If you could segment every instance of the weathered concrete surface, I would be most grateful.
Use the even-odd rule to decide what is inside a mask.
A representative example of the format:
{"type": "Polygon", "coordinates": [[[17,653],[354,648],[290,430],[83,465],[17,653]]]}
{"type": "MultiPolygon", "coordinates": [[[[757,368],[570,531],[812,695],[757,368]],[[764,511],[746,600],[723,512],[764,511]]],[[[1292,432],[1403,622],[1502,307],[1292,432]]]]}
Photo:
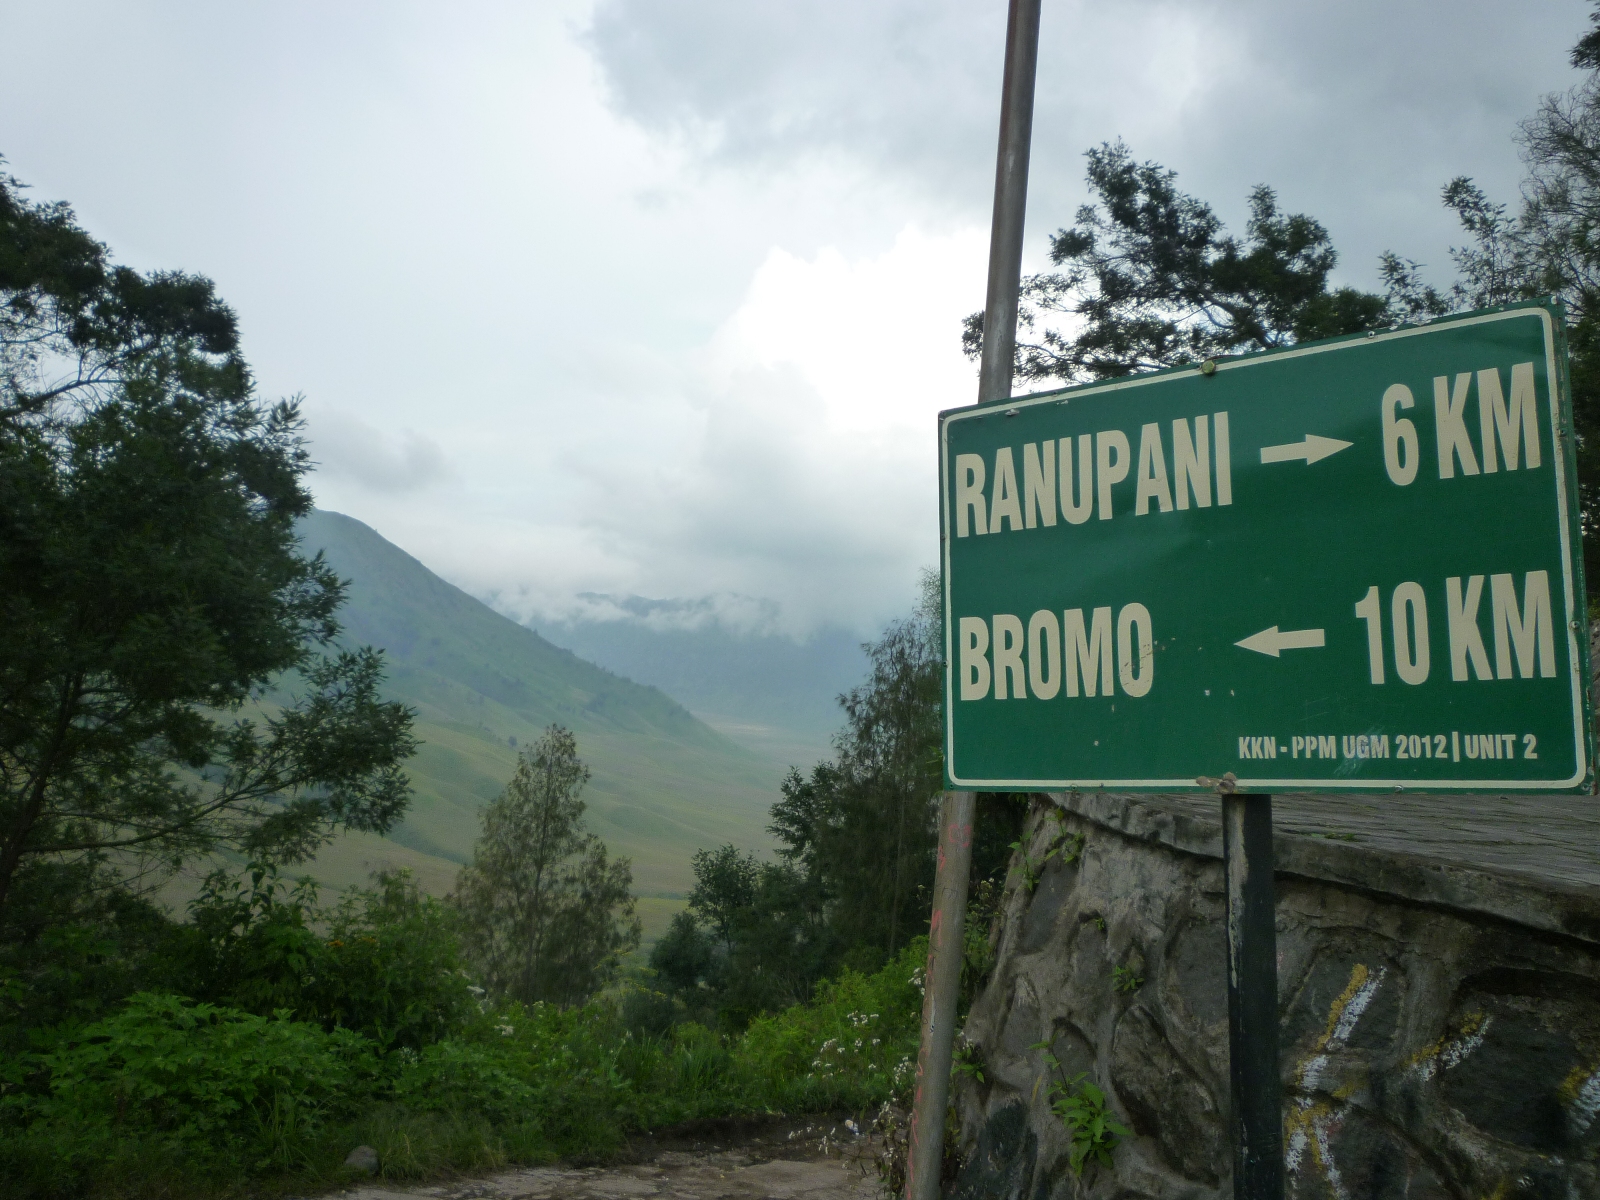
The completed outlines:
{"type": "MultiPolygon", "coordinates": [[[[1275,801],[1281,1034],[1291,1195],[1300,1198],[1600,1198],[1600,816],[1590,798],[1281,797],[1275,801]]],[[[1078,793],[1040,798],[1028,825],[1035,856],[1057,833],[1085,838],[1076,861],[1052,860],[1033,889],[1014,871],[997,926],[997,965],[965,1028],[984,1069],[985,1082],[963,1081],[958,1100],[968,1161],[957,1194],[1043,1200],[1076,1196],[1124,1199],[1229,1197],[1227,1029],[1219,804],[1215,797],[1160,799],[1078,793]],[[1082,1074],[1106,1090],[1111,1109],[1134,1131],[1106,1166],[1071,1172],[1067,1131],[1051,1111],[1041,1042],[1048,1042],[1068,1078],[1082,1074]]]]}

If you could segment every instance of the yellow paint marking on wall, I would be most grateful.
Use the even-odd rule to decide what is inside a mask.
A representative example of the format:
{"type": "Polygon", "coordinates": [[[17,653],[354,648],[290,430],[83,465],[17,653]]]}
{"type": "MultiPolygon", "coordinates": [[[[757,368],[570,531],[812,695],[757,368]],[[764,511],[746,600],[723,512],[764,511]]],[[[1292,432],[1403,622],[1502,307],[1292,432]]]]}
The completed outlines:
{"type": "Polygon", "coordinates": [[[1594,1072],[1595,1067],[1580,1065],[1573,1068],[1558,1087],[1557,1092],[1559,1098],[1565,1103],[1569,1105],[1576,1101],[1580,1092],[1594,1072]]]}
{"type": "Polygon", "coordinates": [[[1295,1067],[1294,1088],[1301,1093],[1285,1117],[1285,1144],[1289,1168],[1295,1171],[1307,1150],[1317,1172],[1324,1178],[1335,1197],[1344,1200],[1346,1192],[1328,1142],[1330,1130],[1349,1100],[1367,1084],[1368,1072],[1364,1062],[1348,1066],[1341,1082],[1330,1088],[1322,1077],[1332,1063],[1331,1055],[1341,1049],[1382,984],[1387,972],[1381,968],[1374,974],[1365,964],[1354,964],[1347,987],[1330,1004],[1325,1030],[1311,1052],[1295,1067]],[[1328,1098],[1313,1099],[1308,1094],[1323,1090],[1328,1098]]]}
{"type": "Polygon", "coordinates": [[[1403,1065],[1407,1068],[1415,1067],[1425,1061],[1437,1058],[1450,1044],[1478,1032],[1484,1021],[1484,1013],[1470,1013],[1464,1018],[1457,1035],[1453,1038],[1447,1035],[1436,1040],[1429,1045],[1413,1053],[1403,1065]]]}
{"type": "Polygon", "coordinates": [[[1353,968],[1350,979],[1345,989],[1330,1007],[1326,1031],[1317,1046],[1318,1051],[1325,1049],[1334,1036],[1335,1032],[1347,1009],[1368,979],[1369,971],[1365,964],[1356,963],[1353,968]]]}

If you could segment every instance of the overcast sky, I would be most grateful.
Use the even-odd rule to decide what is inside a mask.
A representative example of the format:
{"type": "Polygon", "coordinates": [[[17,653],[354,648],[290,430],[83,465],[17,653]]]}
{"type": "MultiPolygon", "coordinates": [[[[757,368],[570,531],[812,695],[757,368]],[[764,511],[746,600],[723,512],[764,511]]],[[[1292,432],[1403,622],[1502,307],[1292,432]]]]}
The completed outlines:
{"type": "MultiPolygon", "coordinates": [[[[866,632],[910,606],[917,568],[937,559],[935,412],[975,398],[975,370],[959,353],[960,318],[982,305],[1005,14],[1004,0],[585,0],[509,3],[0,2],[0,153],[38,199],[66,199],[123,262],[208,273],[238,312],[263,394],[305,393],[320,504],[359,517],[452,581],[522,618],[570,613],[580,592],[726,598],[732,612],[772,614],[791,632],[832,621],[866,632]]],[[[1393,247],[1446,280],[1454,229],[1437,193],[1457,173],[1513,200],[1521,172],[1511,135],[1543,94],[1575,82],[1566,54],[1587,23],[1582,0],[1375,0],[1045,1],[1027,242],[1030,269],[1083,198],[1083,149],[1119,136],[1238,225],[1249,186],[1262,181],[1330,227],[1346,282],[1374,287],[1378,252],[1393,247]]]]}

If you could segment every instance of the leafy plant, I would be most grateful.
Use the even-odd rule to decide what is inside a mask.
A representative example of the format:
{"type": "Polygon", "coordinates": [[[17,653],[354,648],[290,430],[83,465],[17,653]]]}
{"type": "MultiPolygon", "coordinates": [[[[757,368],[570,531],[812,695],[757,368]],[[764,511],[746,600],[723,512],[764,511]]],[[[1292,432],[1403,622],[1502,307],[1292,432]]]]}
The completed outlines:
{"type": "Polygon", "coordinates": [[[535,1097],[535,1089],[512,1068],[509,1054],[497,1053],[497,1048],[450,1040],[429,1045],[397,1078],[394,1091],[397,1099],[410,1110],[425,1112],[469,1112],[502,1119],[527,1110],[535,1097]]]}
{"type": "Polygon", "coordinates": [[[1070,1132],[1072,1140],[1070,1162],[1074,1172],[1081,1174],[1087,1161],[1091,1159],[1104,1166],[1111,1166],[1113,1152],[1120,1139],[1129,1135],[1129,1131],[1113,1118],[1107,1107],[1105,1094],[1083,1072],[1071,1078],[1053,1083],[1051,1107],[1070,1132]]]}
{"type": "Polygon", "coordinates": [[[1071,835],[1066,840],[1061,852],[1062,862],[1069,865],[1076,862],[1081,858],[1086,842],[1086,835],[1081,831],[1071,835]]]}
{"type": "Polygon", "coordinates": [[[1036,889],[1048,862],[1059,853],[1062,847],[1063,835],[1058,829],[1050,841],[1046,843],[1041,857],[1036,861],[1031,857],[1031,847],[1038,833],[1026,834],[1018,840],[1009,844],[1019,861],[1017,868],[1022,876],[1024,886],[1029,893],[1036,889]]]}
{"type": "Polygon", "coordinates": [[[1115,965],[1112,969],[1114,991],[1125,993],[1133,993],[1144,983],[1144,977],[1136,973],[1132,968],[1121,965],[1115,965]]]}
{"type": "Polygon", "coordinates": [[[962,1010],[968,1008],[992,971],[996,960],[995,948],[991,943],[991,930],[1002,900],[1002,891],[995,881],[985,879],[977,884],[967,906],[963,928],[962,973],[959,999],[962,1010]]]}
{"type": "Polygon", "coordinates": [[[981,1052],[979,1047],[968,1041],[964,1035],[957,1039],[953,1054],[952,1069],[955,1074],[962,1075],[973,1079],[980,1084],[985,1082],[981,1052]]]}
{"type": "Polygon", "coordinates": [[[1040,1051],[1048,1072],[1054,1072],[1056,1078],[1050,1080],[1047,1093],[1051,1110],[1068,1130],[1071,1138],[1070,1164],[1074,1172],[1081,1175],[1090,1159],[1104,1166],[1111,1166],[1114,1150],[1122,1138],[1131,1136],[1130,1131],[1120,1124],[1109,1110],[1105,1093],[1082,1072],[1069,1078],[1065,1074],[1058,1059],[1050,1049],[1050,1040],[1035,1043],[1031,1048],[1040,1051]]]}
{"type": "Polygon", "coordinates": [[[818,987],[813,1003],[755,1019],[733,1048],[736,1070],[753,1102],[790,1111],[815,1111],[838,1107],[860,1108],[887,1100],[909,1101],[914,1079],[922,998],[916,981],[927,954],[926,938],[915,939],[882,970],[868,976],[850,970],[818,987]]]}

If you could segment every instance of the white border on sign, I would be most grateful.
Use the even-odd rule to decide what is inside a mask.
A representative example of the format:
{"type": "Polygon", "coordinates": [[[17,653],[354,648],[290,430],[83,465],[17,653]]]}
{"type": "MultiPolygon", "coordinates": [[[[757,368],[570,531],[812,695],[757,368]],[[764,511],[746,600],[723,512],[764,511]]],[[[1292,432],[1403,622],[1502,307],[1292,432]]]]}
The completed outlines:
{"type": "MultiPolygon", "coordinates": [[[[1537,315],[1543,324],[1565,601],[1567,614],[1579,611],[1571,551],[1566,452],[1557,403],[1558,386],[1553,319],[1547,307],[1531,306],[1306,347],[1215,363],[1217,373],[1293,358],[1331,352],[1456,328],[1537,315]]],[[[1576,772],[1566,780],[1454,780],[1283,778],[1238,777],[1241,788],[1267,790],[1373,791],[1536,790],[1571,789],[1582,785],[1589,769],[1584,728],[1582,661],[1576,624],[1566,621],[1576,772]]],[[[956,410],[941,416],[939,436],[941,491],[944,514],[942,542],[946,712],[954,714],[954,644],[951,619],[950,584],[950,531],[953,527],[947,433],[952,423],[1001,411],[1059,402],[1062,390],[956,410]]],[[[1194,790],[1195,778],[1111,779],[967,779],[954,775],[953,719],[945,719],[945,765],[951,782],[962,788],[996,791],[1086,789],[1194,790]]],[[[1142,375],[1072,390],[1075,398],[1201,375],[1198,367],[1142,375]]]]}

